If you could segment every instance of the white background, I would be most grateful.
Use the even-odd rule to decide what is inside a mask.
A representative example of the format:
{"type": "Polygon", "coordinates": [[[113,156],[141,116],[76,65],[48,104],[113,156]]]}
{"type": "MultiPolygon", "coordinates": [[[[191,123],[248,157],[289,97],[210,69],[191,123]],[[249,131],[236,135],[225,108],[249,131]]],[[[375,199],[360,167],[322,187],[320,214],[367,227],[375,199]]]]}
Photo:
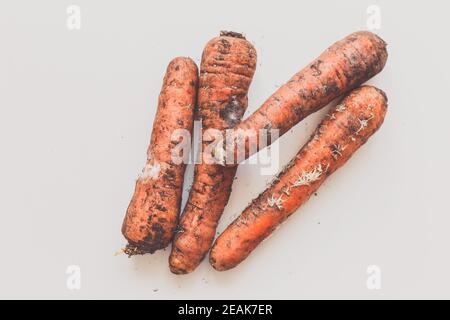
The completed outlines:
{"type": "MultiPolygon", "coordinates": [[[[450,151],[449,70],[448,17],[450,8],[445,1],[258,1],[69,1],[0,1],[0,132],[1,150],[0,183],[0,298],[167,298],[450,298],[449,223],[448,187],[450,151]],[[248,116],[279,86],[334,42],[357,30],[366,29],[367,7],[375,3],[381,10],[381,28],[376,32],[388,42],[389,59],[384,71],[369,82],[386,91],[389,98],[389,110],[384,125],[354,156],[346,165],[326,181],[319,191],[268,240],[237,268],[221,273],[214,271],[205,260],[193,274],[182,276],[171,275],[167,265],[169,250],[130,259],[112,254],[126,244],[120,232],[122,220],[134,188],[134,181],[143,166],[162,77],[168,62],[176,55],[191,56],[198,64],[204,44],[222,30],[242,31],[258,50],[258,65],[249,96],[248,116]],[[71,3],[81,7],[81,30],[68,30],[66,9],[71,3]],[[81,267],[81,290],[68,290],[66,269],[70,264],[81,267]],[[381,267],[381,290],[369,290],[366,285],[368,265],[381,267]]],[[[220,231],[263,189],[271,177],[261,176],[257,165],[239,167],[232,195],[220,225],[220,231]]],[[[307,139],[327,109],[307,118],[280,140],[281,164],[287,163],[307,139]]]]}

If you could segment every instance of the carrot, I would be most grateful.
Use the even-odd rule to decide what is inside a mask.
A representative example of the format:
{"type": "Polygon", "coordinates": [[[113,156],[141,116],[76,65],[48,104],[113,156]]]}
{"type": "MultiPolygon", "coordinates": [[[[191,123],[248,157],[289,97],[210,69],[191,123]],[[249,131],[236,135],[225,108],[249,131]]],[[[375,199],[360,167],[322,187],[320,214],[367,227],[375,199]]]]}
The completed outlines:
{"type": "MultiPolygon", "coordinates": [[[[247,94],[256,66],[256,52],[253,46],[240,34],[232,32],[222,32],[219,37],[211,39],[204,48],[200,70],[200,82],[198,96],[199,113],[204,130],[215,129],[223,131],[236,125],[242,117],[247,107],[248,101],[247,94]]],[[[204,162],[195,166],[194,180],[187,203],[179,224],[179,229],[175,236],[169,261],[170,269],[174,274],[182,274],[191,272],[196,268],[206,255],[214,238],[218,221],[228,201],[231,191],[231,186],[236,172],[237,166],[226,167],[216,164],[209,164],[204,162]]],[[[209,140],[203,138],[203,150],[207,147],[209,140]]]]}
{"type": "Polygon", "coordinates": [[[237,219],[233,221],[217,239],[212,248],[210,255],[210,262],[214,268],[220,271],[227,270],[234,267],[242,261],[287,218],[299,208],[316,191],[326,178],[345,163],[352,155],[382,124],[387,108],[387,99],[384,92],[374,87],[368,86],[363,86],[351,92],[322,122],[308,143],[300,150],[296,156],[278,176],[271,185],[250,204],[237,219]]]}
{"type": "MultiPolygon", "coordinates": [[[[386,43],[374,33],[363,31],[354,33],[335,43],[326,50],[316,59],[306,67],[294,75],[287,83],[282,86],[263,103],[261,107],[235,127],[233,134],[235,138],[234,161],[228,161],[233,159],[233,149],[227,161],[234,163],[241,162],[264,146],[259,145],[260,137],[259,133],[261,129],[279,129],[279,136],[283,135],[288,130],[307,116],[323,107],[342,94],[360,85],[381,71],[386,63],[387,57],[386,43]],[[253,139],[248,139],[248,133],[255,135],[253,139]],[[243,137],[242,132],[247,132],[243,137]]],[[[273,143],[272,139],[277,139],[269,134],[267,145],[273,143]]]]}
{"type": "Polygon", "coordinates": [[[129,255],[152,253],[159,249],[165,248],[171,241],[177,224],[180,207],[185,168],[185,163],[178,164],[172,160],[172,147],[178,142],[171,139],[173,132],[178,129],[185,129],[192,134],[194,110],[196,103],[196,99],[198,83],[198,70],[196,64],[189,58],[179,57],[172,60],[167,68],[159,98],[157,111],[154,121],[150,144],[147,153],[147,163],[136,182],[134,194],[128,208],[122,227],[122,233],[128,241],[128,245],[123,251],[129,255]]]}

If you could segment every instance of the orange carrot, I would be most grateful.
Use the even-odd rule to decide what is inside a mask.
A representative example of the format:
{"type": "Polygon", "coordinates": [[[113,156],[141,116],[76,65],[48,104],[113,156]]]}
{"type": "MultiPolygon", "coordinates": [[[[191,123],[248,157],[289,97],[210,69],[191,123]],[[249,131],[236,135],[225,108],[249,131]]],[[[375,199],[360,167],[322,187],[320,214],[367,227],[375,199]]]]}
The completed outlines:
{"type": "Polygon", "coordinates": [[[353,154],[382,124],[387,108],[387,98],[382,90],[369,86],[363,86],[353,91],[337,105],[331,113],[322,122],[308,143],[299,151],[297,155],[278,176],[271,185],[252,202],[235,221],[231,223],[215,242],[210,253],[210,262],[214,268],[220,271],[227,270],[234,267],[242,261],[287,218],[309,199],[312,193],[316,191],[326,178],[345,163],[353,154]]]}
{"type": "MultiPolygon", "coordinates": [[[[204,130],[213,129],[222,131],[236,125],[242,117],[247,107],[247,94],[256,66],[256,52],[254,48],[242,35],[232,32],[222,32],[220,36],[213,39],[208,42],[203,52],[200,70],[200,83],[198,95],[199,113],[204,130]]],[[[217,223],[228,201],[231,191],[231,187],[236,171],[236,166],[224,167],[219,164],[203,163],[195,166],[194,180],[187,203],[179,224],[179,229],[173,242],[172,251],[169,259],[170,269],[173,273],[181,274],[193,271],[203,259],[207,253],[214,239],[217,223]]],[[[204,140],[203,145],[204,151],[209,141],[204,140]]]]}
{"type": "MultiPolygon", "coordinates": [[[[386,43],[376,35],[370,32],[364,31],[354,33],[335,43],[326,50],[315,60],[296,74],[265,101],[262,106],[234,128],[236,147],[234,151],[234,163],[243,161],[259,149],[259,129],[278,129],[281,136],[296,124],[312,113],[322,108],[344,93],[360,85],[380,72],[383,68],[387,59],[386,43]],[[248,139],[248,136],[242,136],[242,132],[255,133],[255,139],[248,139]],[[238,149],[239,141],[244,141],[242,150],[238,149]]],[[[267,145],[271,144],[276,137],[269,137],[267,145]]],[[[229,157],[232,161],[233,151],[229,157]]]]}
{"type": "Polygon", "coordinates": [[[147,163],[136,182],[135,191],[122,226],[122,233],[129,242],[124,252],[131,256],[137,254],[152,253],[159,249],[165,248],[171,241],[177,224],[180,207],[185,168],[185,163],[178,164],[173,162],[171,150],[178,141],[172,140],[172,134],[178,129],[183,129],[192,132],[198,82],[198,70],[196,64],[189,58],[179,57],[172,60],[167,68],[158,102],[158,107],[154,121],[150,144],[147,153],[147,163]]]}

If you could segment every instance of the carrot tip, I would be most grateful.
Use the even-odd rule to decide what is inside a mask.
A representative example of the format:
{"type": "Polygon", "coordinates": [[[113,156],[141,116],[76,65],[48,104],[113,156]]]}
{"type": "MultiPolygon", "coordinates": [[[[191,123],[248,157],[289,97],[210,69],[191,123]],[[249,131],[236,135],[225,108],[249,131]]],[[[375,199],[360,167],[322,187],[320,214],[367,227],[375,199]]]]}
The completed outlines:
{"type": "Polygon", "coordinates": [[[386,102],[388,102],[388,98],[385,92],[382,90],[376,87],[374,87],[384,98],[386,102]]]}
{"type": "Polygon", "coordinates": [[[141,248],[140,247],[129,243],[129,244],[126,245],[126,247],[121,249],[122,253],[124,253],[128,255],[128,257],[130,257],[136,255],[143,255],[149,252],[141,248]]]}
{"type": "Polygon", "coordinates": [[[243,34],[231,31],[220,31],[220,36],[226,36],[238,38],[245,39],[245,36],[243,34]]]}
{"type": "Polygon", "coordinates": [[[118,251],[114,252],[113,256],[117,256],[123,254],[125,249],[126,248],[120,248],[118,251]]]}
{"type": "Polygon", "coordinates": [[[187,274],[190,272],[184,269],[179,268],[171,266],[170,267],[170,271],[174,274],[180,275],[187,274]]]}

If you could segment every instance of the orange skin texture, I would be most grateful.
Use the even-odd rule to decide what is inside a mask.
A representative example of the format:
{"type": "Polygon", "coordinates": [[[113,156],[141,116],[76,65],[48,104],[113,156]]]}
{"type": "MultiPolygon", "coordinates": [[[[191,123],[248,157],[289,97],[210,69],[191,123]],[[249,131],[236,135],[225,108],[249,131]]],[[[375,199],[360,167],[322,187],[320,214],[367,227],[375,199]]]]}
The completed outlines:
{"type": "Polygon", "coordinates": [[[172,161],[171,149],[181,141],[172,141],[172,133],[177,129],[184,129],[192,134],[194,114],[198,84],[198,69],[195,63],[189,58],[177,57],[170,62],[167,68],[159,98],[157,112],[154,120],[150,143],[147,153],[147,164],[141,176],[137,179],[134,194],[128,208],[122,227],[122,233],[129,243],[125,251],[128,255],[150,253],[165,247],[171,242],[177,224],[180,209],[185,167],[185,163],[177,164],[172,161]]]}
{"type": "MultiPolygon", "coordinates": [[[[261,129],[279,129],[279,137],[285,133],[296,124],[306,117],[322,108],[336,98],[348,91],[359,86],[380,72],[386,63],[387,57],[386,43],[375,34],[367,31],[359,31],[351,34],[330,46],[316,59],[296,74],[265,101],[261,107],[235,127],[234,135],[239,137],[239,130],[252,130],[257,133],[261,129]]],[[[256,145],[246,139],[244,152],[238,157],[238,150],[235,148],[234,163],[243,161],[259,149],[259,135],[256,135],[256,145]]],[[[267,145],[274,143],[269,139],[267,145]]]]}
{"type": "Polygon", "coordinates": [[[346,162],[360,146],[364,144],[371,135],[376,132],[383,122],[387,109],[387,99],[385,93],[375,87],[363,86],[354,90],[336,106],[321,123],[312,137],[277,177],[272,184],[247,207],[238,218],[234,220],[216,240],[210,252],[210,262],[215,269],[221,271],[231,269],[241,262],[286,219],[300,207],[318,189],[325,179],[346,162]],[[296,184],[304,172],[313,172],[316,168],[321,168],[320,175],[308,183],[296,184]],[[281,199],[278,206],[272,203],[270,199],[281,199]]]}
{"type": "MultiPolygon", "coordinates": [[[[256,50],[242,35],[231,32],[222,32],[220,36],[209,41],[204,48],[200,70],[200,81],[198,94],[199,116],[202,120],[203,132],[208,129],[217,129],[222,131],[234,127],[241,119],[248,105],[247,93],[256,68],[256,50]]],[[[205,257],[213,242],[218,222],[228,201],[237,166],[225,167],[219,164],[206,164],[204,156],[202,163],[195,166],[194,180],[186,206],[180,220],[178,229],[173,242],[172,249],[169,259],[170,270],[176,274],[185,274],[193,271],[205,257]]],[[[203,150],[211,142],[203,139],[203,150]]]]}

